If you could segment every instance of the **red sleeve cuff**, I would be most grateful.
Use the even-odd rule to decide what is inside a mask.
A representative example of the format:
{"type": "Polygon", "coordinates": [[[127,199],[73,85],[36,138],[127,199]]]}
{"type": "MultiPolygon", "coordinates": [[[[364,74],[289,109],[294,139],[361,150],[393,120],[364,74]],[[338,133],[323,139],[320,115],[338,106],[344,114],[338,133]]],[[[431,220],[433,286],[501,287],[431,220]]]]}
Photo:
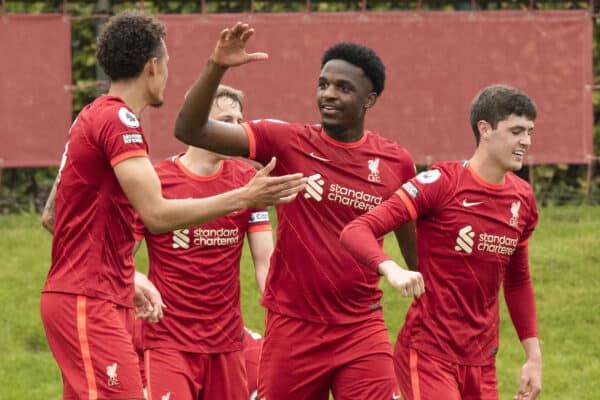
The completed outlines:
{"type": "Polygon", "coordinates": [[[120,154],[116,156],[110,160],[111,165],[113,168],[120,162],[130,158],[137,157],[147,157],[148,155],[146,151],[147,150],[140,149],[138,150],[134,150],[125,152],[120,154]]]}
{"type": "Polygon", "coordinates": [[[248,145],[249,153],[248,158],[254,160],[256,156],[256,142],[255,135],[252,129],[248,123],[243,123],[241,124],[245,131],[248,139],[248,145]]]}

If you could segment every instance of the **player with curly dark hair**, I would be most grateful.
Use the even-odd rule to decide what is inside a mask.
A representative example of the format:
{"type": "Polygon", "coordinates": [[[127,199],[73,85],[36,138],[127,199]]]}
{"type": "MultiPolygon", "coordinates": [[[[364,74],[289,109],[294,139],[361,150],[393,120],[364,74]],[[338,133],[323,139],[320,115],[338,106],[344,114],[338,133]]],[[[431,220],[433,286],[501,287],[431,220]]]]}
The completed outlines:
{"type": "Polygon", "coordinates": [[[321,69],[331,60],[342,60],[354,65],[359,66],[372,83],[374,92],[380,97],[384,89],[386,76],[385,73],[385,66],[379,56],[371,49],[352,42],[340,42],[330,47],[322,56],[321,69]]]}
{"type": "Polygon", "coordinates": [[[135,78],[141,73],[148,60],[154,57],[160,58],[166,55],[166,49],[163,42],[166,32],[164,26],[144,11],[133,9],[124,12],[108,21],[97,40],[96,57],[102,68],[112,81],[135,78]]]}
{"type": "Polygon", "coordinates": [[[162,194],[160,181],[148,157],[148,148],[139,120],[144,107],[162,105],[168,73],[168,54],[162,25],[143,11],[128,10],[110,19],[99,36],[98,59],[111,79],[109,92],[85,107],[73,123],[53,193],[48,204],[55,204],[55,222],[47,227],[54,231],[51,266],[41,299],[41,314],[49,344],[62,372],[64,386],[63,399],[143,399],[142,383],[131,336],[134,310],[141,317],[156,321],[162,316],[163,304],[159,293],[145,277],[135,273],[132,256],[134,240],[132,229],[137,213],[150,232],[162,233],[201,224],[238,210],[260,207],[280,201],[290,201],[305,185],[299,174],[282,177],[267,177],[276,164],[273,160],[246,185],[222,194],[200,199],[165,199],[162,194]]]}
{"type": "MultiPolygon", "coordinates": [[[[321,125],[301,125],[269,120],[247,122],[240,125],[224,124],[208,118],[214,94],[227,68],[266,58],[264,53],[246,54],[245,46],[254,31],[246,24],[238,23],[233,28],[223,30],[206,67],[190,91],[177,119],[175,136],[188,144],[231,155],[244,156],[263,162],[276,155],[279,161],[273,173],[278,174],[300,171],[309,176],[306,191],[293,202],[277,208],[278,218],[277,240],[262,301],[268,310],[264,346],[260,361],[258,398],[328,400],[330,390],[337,399],[390,399],[399,397],[393,366],[391,348],[381,309],[378,272],[355,261],[340,245],[338,237],[343,226],[387,198],[405,181],[416,174],[411,156],[400,145],[364,129],[366,111],[374,106],[384,87],[385,70],[381,61],[374,51],[356,43],[336,44],[325,52],[317,85],[317,103],[321,117],[321,125]]],[[[415,255],[408,250],[415,240],[414,226],[405,226],[397,232],[409,266],[416,266],[415,255]]],[[[386,276],[397,289],[423,278],[417,272],[409,271],[403,276],[386,276]]]]}

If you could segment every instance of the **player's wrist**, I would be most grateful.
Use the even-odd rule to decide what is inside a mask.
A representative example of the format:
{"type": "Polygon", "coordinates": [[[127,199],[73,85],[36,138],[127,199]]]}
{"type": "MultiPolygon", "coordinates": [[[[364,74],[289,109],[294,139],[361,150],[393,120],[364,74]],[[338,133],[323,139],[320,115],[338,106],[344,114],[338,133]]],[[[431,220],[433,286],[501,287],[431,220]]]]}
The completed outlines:
{"type": "Polygon", "coordinates": [[[386,259],[378,264],[377,271],[380,276],[387,276],[391,269],[398,268],[397,264],[392,260],[390,259],[386,259]]]}
{"type": "Polygon", "coordinates": [[[244,186],[239,188],[232,191],[232,196],[231,203],[234,211],[245,209],[252,208],[252,200],[251,196],[250,191],[247,187],[248,186],[244,186]]]}
{"type": "Polygon", "coordinates": [[[219,62],[217,58],[216,58],[213,53],[209,58],[207,64],[212,67],[218,69],[222,70],[223,72],[227,70],[229,67],[229,66],[223,63],[219,62]]]}

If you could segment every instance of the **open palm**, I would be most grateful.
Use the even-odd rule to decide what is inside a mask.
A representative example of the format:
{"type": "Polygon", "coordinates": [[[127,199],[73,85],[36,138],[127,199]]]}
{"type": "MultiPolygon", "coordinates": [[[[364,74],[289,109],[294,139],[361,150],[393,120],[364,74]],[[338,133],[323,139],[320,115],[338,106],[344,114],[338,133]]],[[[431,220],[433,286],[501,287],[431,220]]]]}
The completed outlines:
{"type": "Polygon", "coordinates": [[[268,54],[262,52],[250,53],[246,53],[246,44],[255,31],[246,24],[239,22],[231,28],[227,28],[222,31],[211,58],[217,64],[230,67],[244,64],[253,61],[268,59],[268,54]]]}

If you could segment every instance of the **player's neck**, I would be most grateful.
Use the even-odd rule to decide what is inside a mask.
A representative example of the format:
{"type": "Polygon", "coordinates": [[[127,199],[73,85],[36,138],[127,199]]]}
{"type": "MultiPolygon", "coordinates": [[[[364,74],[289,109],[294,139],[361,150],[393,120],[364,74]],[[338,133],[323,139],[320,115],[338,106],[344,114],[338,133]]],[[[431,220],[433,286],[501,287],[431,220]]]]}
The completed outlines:
{"type": "Polygon", "coordinates": [[[190,147],[187,152],[180,157],[180,161],[185,167],[196,175],[205,176],[210,176],[216,174],[222,167],[223,156],[203,149],[190,147]]]}
{"type": "Polygon", "coordinates": [[[322,127],[325,134],[336,141],[346,143],[351,143],[359,141],[363,137],[364,133],[364,127],[361,123],[361,125],[353,128],[347,129],[341,129],[335,126],[323,125],[322,127]]]}
{"type": "Polygon", "coordinates": [[[111,82],[110,88],[107,94],[111,96],[116,96],[123,100],[139,119],[143,110],[148,104],[146,97],[145,92],[138,87],[138,82],[135,80],[131,81],[125,81],[111,82]]]}
{"type": "Polygon", "coordinates": [[[487,182],[493,184],[502,184],[504,183],[507,170],[488,156],[484,155],[482,151],[478,148],[477,150],[469,161],[470,168],[481,178],[487,182]]]}

